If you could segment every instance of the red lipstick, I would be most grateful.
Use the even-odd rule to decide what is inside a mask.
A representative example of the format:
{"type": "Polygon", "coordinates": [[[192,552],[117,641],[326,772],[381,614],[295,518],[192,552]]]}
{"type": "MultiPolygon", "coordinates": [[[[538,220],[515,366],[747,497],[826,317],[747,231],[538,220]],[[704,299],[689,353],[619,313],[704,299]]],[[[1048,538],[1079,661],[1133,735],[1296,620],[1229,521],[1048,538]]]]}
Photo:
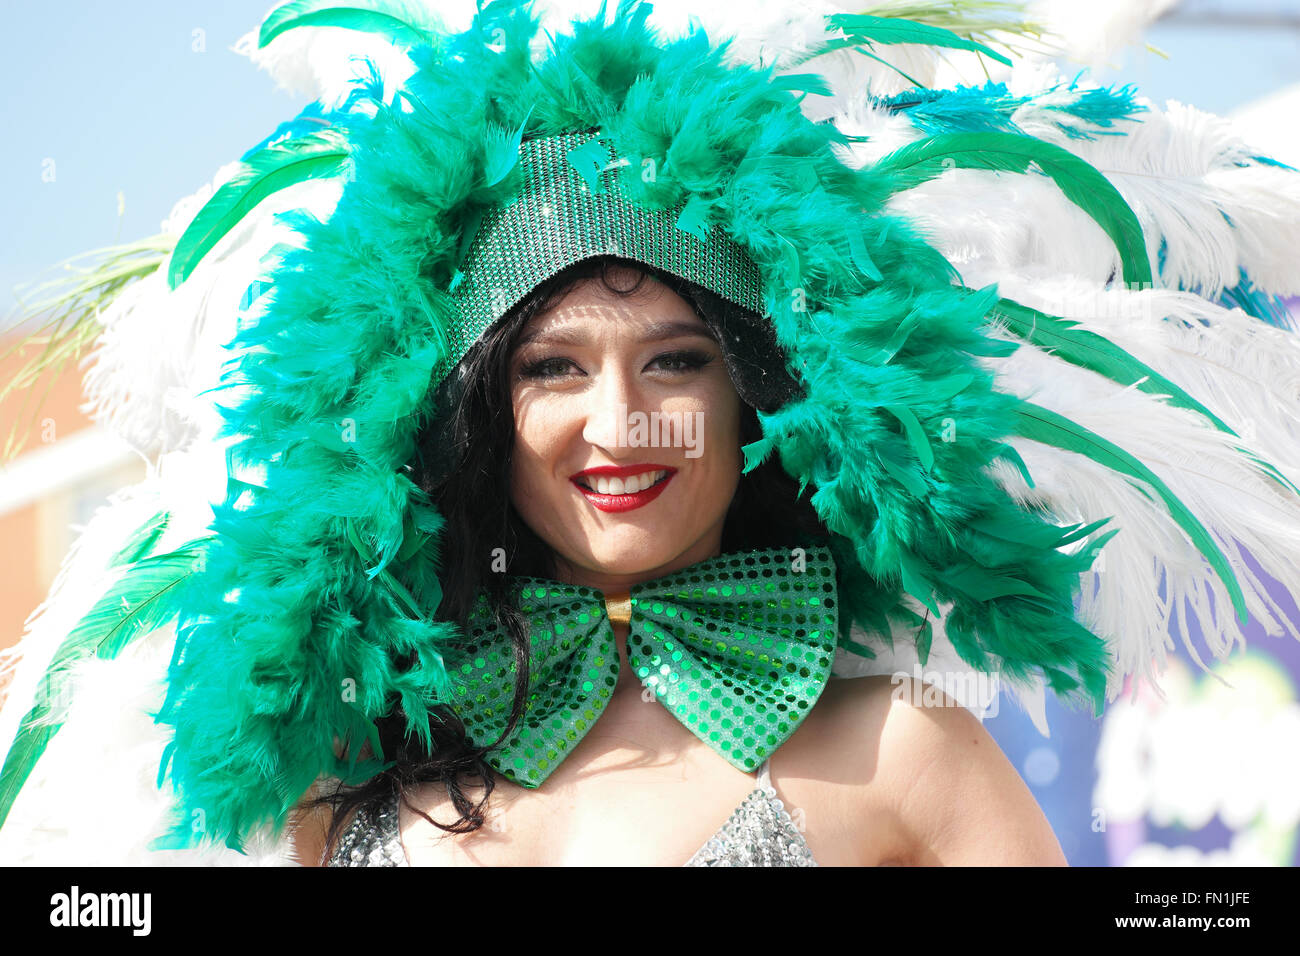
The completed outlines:
{"type": "Polygon", "coordinates": [[[676,469],[668,466],[655,464],[637,464],[625,466],[602,466],[586,469],[573,475],[570,480],[592,505],[603,512],[612,513],[630,511],[648,504],[660,495],[674,476],[676,469]],[[638,492],[627,494],[602,494],[584,485],[579,479],[591,477],[623,478],[655,471],[666,471],[665,475],[653,485],[638,492]]]}

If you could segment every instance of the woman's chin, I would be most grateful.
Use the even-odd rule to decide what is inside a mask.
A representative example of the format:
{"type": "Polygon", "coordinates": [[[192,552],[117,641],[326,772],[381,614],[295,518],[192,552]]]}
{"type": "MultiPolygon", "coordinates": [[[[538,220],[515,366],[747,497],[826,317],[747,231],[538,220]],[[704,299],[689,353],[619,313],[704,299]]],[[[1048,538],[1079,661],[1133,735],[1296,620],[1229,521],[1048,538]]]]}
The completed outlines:
{"type": "Polygon", "coordinates": [[[634,574],[652,571],[672,560],[676,555],[663,549],[661,541],[613,546],[611,542],[603,542],[599,548],[593,549],[585,562],[589,568],[603,574],[634,574]]]}
{"type": "Polygon", "coordinates": [[[701,527],[708,527],[707,523],[674,522],[670,525],[661,524],[650,533],[640,531],[624,535],[613,532],[590,540],[587,546],[578,549],[584,556],[583,564],[590,569],[606,575],[645,575],[645,579],[663,576],[675,569],[695,564],[718,554],[721,534],[721,519],[712,530],[701,533],[701,527]]]}

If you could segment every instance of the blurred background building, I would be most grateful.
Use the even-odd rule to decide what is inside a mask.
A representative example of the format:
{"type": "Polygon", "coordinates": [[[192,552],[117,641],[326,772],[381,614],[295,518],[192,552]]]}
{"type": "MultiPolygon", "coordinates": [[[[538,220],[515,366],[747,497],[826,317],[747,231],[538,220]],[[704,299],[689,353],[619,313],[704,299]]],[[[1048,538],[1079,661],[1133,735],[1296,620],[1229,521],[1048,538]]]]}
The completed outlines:
{"type": "MultiPolygon", "coordinates": [[[[4,97],[10,144],[0,158],[0,356],[11,348],[22,284],[49,277],[49,266],[84,251],[154,234],[177,200],[193,193],[238,154],[233,144],[254,145],[303,107],[229,48],[273,6],[272,0],[138,0],[128,5],[54,0],[7,9],[0,50],[8,69],[4,97]]],[[[1300,641],[1266,634],[1253,620],[1247,634],[1250,651],[1214,668],[1217,680],[1180,655],[1162,682],[1163,700],[1148,692],[1135,703],[1115,704],[1101,721],[1047,701],[1051,738],[1045,740],[1009,701],[986,724],[1039,800],[1073,865],[1245,863],[1291,865],[1299,862],[1300,782],[1300,641]]],[[[1042,0],[1078,18],[1076,53],[1059,61],[1068,74],[1089,67],[1092,79],[1105,84],[1133,83],[1160,106],[1172,98],[1234,119],[1261,154],[1300,167],[1300,0],[1042,0]],[[1081,37],[1103,20],[1124,34],[1081,37]]],[[[0,647],[17,642],[24,622],[46,596],[66,552],[88,519],[110,494],[145,477],[145,460],[82,412],[81,371],[73,363],[62,376],[23,383],[0,403],[0,450],[12,434],[22,439],[0,465],[0,647]]],[[[12,382],[29,351],[0,359],[0,384],[12,382]]],[[[1300,620],[1300,612],[1279,593],[1284,608],[1300,620]]]]}
{"type": "MultiPolygon", "coordinates": [[[[20,422],[32,425],[24,441],[15,443],[12,460],[0,470],[0,647],[15,644],[23,631],[23,623],[46,597],[64,558],[83,525],[113,492],[144,479],[146,462],[109,429],[92,421],[79,409],[83,398],[80,379],[75,370],[61,376],[45,375],[0,404],[0,448],[12,427],[20,422]],[[38,399],[44,398],[38,414],[32,413],[38,399]]],[[[27,349],[7,356],[0,363],[0,381],[10,382],[33,350],[27,349]]],[[[9,343],[0,343],[0,353],[9,348],[9,343]]]]}

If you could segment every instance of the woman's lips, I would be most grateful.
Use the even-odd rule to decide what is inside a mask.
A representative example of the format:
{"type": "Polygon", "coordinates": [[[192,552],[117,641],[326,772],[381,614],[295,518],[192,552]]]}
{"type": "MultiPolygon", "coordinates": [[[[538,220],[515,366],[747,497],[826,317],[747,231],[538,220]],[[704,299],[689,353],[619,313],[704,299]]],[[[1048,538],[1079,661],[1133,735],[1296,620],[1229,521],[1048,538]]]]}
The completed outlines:
{"type": "Polygon", "coordinates": [[[630,494],[601,494],[583,485],[576,479],[570,479],[575,487],[599,510],[612,513],[630,511],[648,504],[660,495],[676,473],[671,471],[649,488],[630,494]]]}

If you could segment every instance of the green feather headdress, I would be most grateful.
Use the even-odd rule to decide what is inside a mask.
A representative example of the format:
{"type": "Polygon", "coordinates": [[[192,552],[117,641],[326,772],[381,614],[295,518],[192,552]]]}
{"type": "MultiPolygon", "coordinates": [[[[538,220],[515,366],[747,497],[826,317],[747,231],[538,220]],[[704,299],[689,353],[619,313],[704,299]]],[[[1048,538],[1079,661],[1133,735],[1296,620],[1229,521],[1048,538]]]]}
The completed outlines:
{"type": "MultiPolygon", "coordinates": [[[[430,713],[453,691],[442,657],[458,630],[439,618],[439,565],[457,553],[437,510],[406,473],[422,425],[436,417],[435,388],[486,326],[540,275],[515,276],[519,288],[482,307],[501,282],[473,263],[483,237],[531,186],[527,144],[573,136],[568,173],[638,209],[658,246],[642,257],[666,263],[670,246],[691,250],[680,270],[763,312],[805,394],[759,417],[764,437],[744,449],[747,471],[775,456],[830,529],[841,579],[841,651],[861,657],[906,630],[925,661],[933,615],[967,664],[1101,709],[1116,669],[1105,639],[1077,619],[1081,579],[1112,535],[1105,518],[1061,525],[996,480],[997,465],[1010,465],[1034,488],[1011,435],[1082,456],[1130,481],[1178,525],[1222,579],[1237,617],[1246,619],[1246,600],[1229,559],[1192,510],[1135,455],[1060,414],[998,388],[989,364],[1028,344],[1120,385],[1159,395],[1228,435],[1236,434],[1198,400],[1106,338],[984,288],[971,288],[889,200],[954,168],[1046,177],[1112,241],[1126,285],[1154,282],[1142,227],[1132,208],[1101,173],[1067,149],[1009,127],[941,131],[857,168],[843,161],[853,139],[801,111],[801,99],[827,93],[823,79],[733,63],[702,31],[664,41],[647,26],[648,6],[624,2],[544,42],[527,6],[505,1],[484,6],[467,31],[447,34],[400,12],[402,5],[298,3],[277,8],[263,25],[264,41],[300,26],[341,25],[402,39],[415,70],[389,102],[379,86],[335,115],[328,129],[267,145],[214,195],[176,244],[165,274],[176,288],[262,198],[311,178],[336,177],[345,185],[331,216],[294,219],[302,244],[283,253],[256,319],[239,330],[229,381],[239,400],[219,406],[232,447],[227,491],[206,536],[163,556],[140,543],[120,558],[127,573],[70,639],[64,659],[91,653],[107,656],[169,616],[179,618],[166,699],[157,717],[172,735],[157,782],[177,790],[175,826],[158,847],[184,847],[205,836],[237,848],[268,823],[278,832],[301,795],[322,775],[360,783],[386,766],[373,723],[400,703],[410,735],[428,745],[430,713]]],[[[907,42],[1000,53],[932,25],[847,15],[827,52],[907,42]]],[[[57,726],[57,713],[32,710],[0,778],[0,818],[57,726]]],[[[569,254],[578,258],[608,250],[609,236],[593,230],[569,254]]],[[[1285,495],[1296,490],[1275,467],[1258,461],[1285,495]]]]}

